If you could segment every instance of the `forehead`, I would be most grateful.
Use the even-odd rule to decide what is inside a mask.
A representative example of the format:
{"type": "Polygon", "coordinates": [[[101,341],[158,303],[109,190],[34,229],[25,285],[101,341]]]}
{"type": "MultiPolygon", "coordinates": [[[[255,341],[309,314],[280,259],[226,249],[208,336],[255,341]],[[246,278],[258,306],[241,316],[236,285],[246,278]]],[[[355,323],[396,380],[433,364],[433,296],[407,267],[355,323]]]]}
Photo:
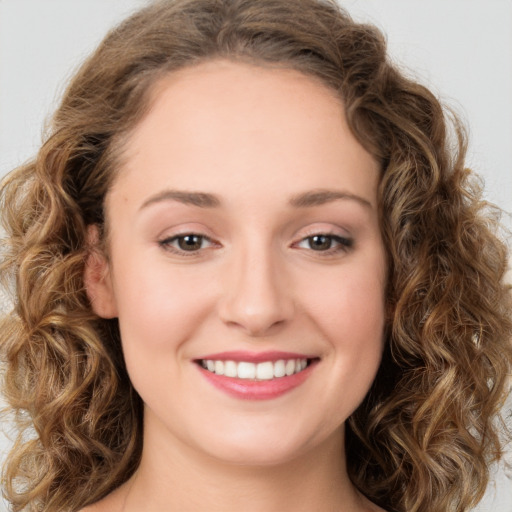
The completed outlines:
{"type": "Polygon", "coordinates": [[[118,180],[119,184],[133,176],[145,176],[138,185],[139,191],[150,188],[154,177],[159,176],[161,186],[201,190],[205,188],[237,184],[240,193],[264,178],[270,188],[274,184],[284,190],[298,186],[291,193],[301,192],[300,188],[318,188],[320,181],[332,176],[332,171],[354,170],[350,179],[356,188],[367,179],[362,168],[376,169],[376,162],[355,139],[346,123],[343,103],[336,93],[318,80],[292,69],[272,68],[221,60],[206,62],[171,73],[156,83],[151,92],[151,108],[128,137],[118,180]]]}

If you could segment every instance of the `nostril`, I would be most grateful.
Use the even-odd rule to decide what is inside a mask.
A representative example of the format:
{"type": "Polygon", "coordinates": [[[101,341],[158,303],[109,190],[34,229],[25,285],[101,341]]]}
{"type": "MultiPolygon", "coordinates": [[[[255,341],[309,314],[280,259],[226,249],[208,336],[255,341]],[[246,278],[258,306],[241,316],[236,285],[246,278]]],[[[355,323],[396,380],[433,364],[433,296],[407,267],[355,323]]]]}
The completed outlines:
{"type": "Polygon", "coordinates": [[[254,335],[258,335],[285,323],[293,314],[293,305],[291,300],[290,289],[286,280],[286,272],[282,271],[279,260],[268,249],[269,245],[261,242],[244,245],[240,252],[233,251],[228,275],[223,287],[223,294],[219,304],[220,317],[224,322],[233,326],[239,326],[254,335]]]}

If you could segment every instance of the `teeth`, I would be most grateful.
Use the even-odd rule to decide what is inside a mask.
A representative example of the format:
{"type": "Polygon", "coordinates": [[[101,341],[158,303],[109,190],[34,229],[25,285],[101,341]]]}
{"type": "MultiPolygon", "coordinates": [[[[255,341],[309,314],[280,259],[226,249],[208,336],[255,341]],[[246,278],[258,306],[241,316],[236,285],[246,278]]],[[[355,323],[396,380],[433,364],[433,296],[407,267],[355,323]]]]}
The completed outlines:
{"type": "Polygon", "coordinates": [[[214,366],[215,370],[214,370],[216,374],[220,375],[224,375],[224,362],[219,360],[216,360],[214,366]]]}
{"type": "Polygon", "coordinates": [[[256,378],[259,380],[269,380],[273,378],[274,378],[273,362],[264,362],[262,363],[257,364],[256,369],[256,378]]]}
{"type": "Polygon", "coordinates": [[[229,377],[237,377],[237,366],[235,362],[231,361],[226,361],[224,365],[224,375],[228,376],[229,377]]]}
{"type": "Polygon", "coordinates": [[[291,359],[287,360],[269,361],[259,363],[211,360],[201,360],[202,367],[215,374],[230,377],[237,377],[241,379],[262,380],[269,380],[286,376],[290,376],[303,370],[308,366],[307,359],[291,359]]]}
{"type": "Polygon", "coordinates": [[[278,378],[282,377],[286,375],[285,366],[285,361],[283,360],[279,360],[274,363],[274,367],[273,369],[274,373],[274,377],[278,378]]]}
{"type": "Polygon", "coordinates": [[[238,378],[245,379],[254,379],[256,376],[256,365],[252,363],[248,362],[240,362],[237,366],[237,374],[238,378]]]}
{"type": "Polygon", "coordinates": [[[285,372],[288,377],[294,373],[295,373],[296,365],[296,361],[294,360],[288,360],[285,365],[285,372]]]}

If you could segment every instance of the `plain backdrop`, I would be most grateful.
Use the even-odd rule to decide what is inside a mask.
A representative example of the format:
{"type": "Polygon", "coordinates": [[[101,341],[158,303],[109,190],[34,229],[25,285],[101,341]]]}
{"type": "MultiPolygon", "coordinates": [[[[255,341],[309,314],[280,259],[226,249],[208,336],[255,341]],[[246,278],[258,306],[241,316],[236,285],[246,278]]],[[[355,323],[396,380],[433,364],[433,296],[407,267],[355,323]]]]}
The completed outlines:
{"type": "MultiPolygon", "coordinates": [[[[484,179],[486,197],[506,211],[512,210],[512,0],[339,0],[355,18],[375,24],[387,34],[391,56],[412,75],[431,88],[448,105],[456,109],[470,127],[470,146],[468,165],[479,172],[484,179]]],[[[0,0],[0,176],[34,155],[40,144],[44,123],[55,107],[68,80],[81,62],[115,23],[145,4],[147,0],[0,0]]],[[[500,466],[484,500],[478,510],[482,512],[512,512],[512,481],[506,477],[505,466],[500,466]]],[[[9,441],[0,438],[0,458],[9,441]]],[[[9,509],[0,501],[0,511],[9,509]]],[[[9,430],[10,424],[3,424],[4,432],[9,430]]],[[[506,225],[512,227],[509,217],[506,225]]]]}

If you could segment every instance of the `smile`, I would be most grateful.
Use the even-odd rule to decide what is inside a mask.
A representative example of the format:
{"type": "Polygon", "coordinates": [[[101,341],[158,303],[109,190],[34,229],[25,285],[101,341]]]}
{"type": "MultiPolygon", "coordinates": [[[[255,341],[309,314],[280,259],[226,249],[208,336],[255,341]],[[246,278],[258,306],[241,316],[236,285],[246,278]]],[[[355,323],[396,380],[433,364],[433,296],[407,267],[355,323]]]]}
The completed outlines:
{"type": "Polygon", "coordinates": [[[199,361],[200,365],[205,369],[217,375],[241,379],[264,381],[291,376],[300,372],[306,369],[309,363],[307,358],[299,358],[295,359],[282,359],[275,361],[266,361],[257,363],[246,361],[235,361],[229,360],[225,361],[221,360],[203,359],[199,361]]]}
{"type": "Polygon", "coordinates": [[[273,351],[260,353],[240,352],[233,351],[208,355],[194,361],[201,374],[211,385],[234,398],[248,400],[267,400],[277,398],[291,391],[300,386],[308,379],[320,361],[320,357],[312,357],[308,355],[273,351]]]}

